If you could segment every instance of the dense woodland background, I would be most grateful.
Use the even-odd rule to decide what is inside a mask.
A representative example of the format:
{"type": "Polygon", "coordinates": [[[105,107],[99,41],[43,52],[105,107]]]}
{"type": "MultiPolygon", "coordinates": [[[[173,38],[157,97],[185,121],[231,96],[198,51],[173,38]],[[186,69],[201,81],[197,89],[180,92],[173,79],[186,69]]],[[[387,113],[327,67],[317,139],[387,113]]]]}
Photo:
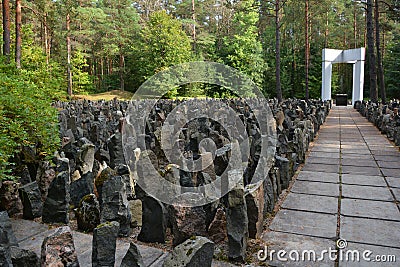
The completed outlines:
{"type": "MultiPolygon", "coordinates": [[[[364,96],[385,101],[391,98],[400,98],[400,0],[365,0],[361,1],[343,0],[277,0],[273,1],[249,0],[179,0],[175,1],[159,0],[2,0],[2,31],[0,68],[0,176],[5,174],[11,157],[27,147],[33,147],[45,158],[59,143],[57,136],[57,112],[49,106],[52,100],[68,99],[68,95],[95,93],[118,89],[134,92],[146,79],[161,70],[182,62],[201,60],[220,62],[241,70],[260,86],[267,97],[319,98],[321,88],[321,56],[323,48],[346,49],[367,47],[367,58],[364,96]]],[[[348,64],[334,64],[332,93],[352,93],[352,66],[348,64]]],[[[206,96],[220,97],[229,96],[229,92],[215,86],[194,84],[171,92],[167,97],[184,96],[206,96]]]]}

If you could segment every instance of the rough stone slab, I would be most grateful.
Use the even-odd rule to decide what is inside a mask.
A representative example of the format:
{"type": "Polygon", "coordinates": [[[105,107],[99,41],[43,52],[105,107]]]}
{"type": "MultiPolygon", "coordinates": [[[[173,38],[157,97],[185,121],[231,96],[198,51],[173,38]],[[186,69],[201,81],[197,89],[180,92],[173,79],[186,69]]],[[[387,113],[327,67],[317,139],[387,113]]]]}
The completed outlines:
{"type": "MultiPolygon", "coordinates": [[[[12,219],[12,226],[18,240],[22,240],[19,245],[23,249],[28,249],[34,251],[40,258],[41,245],[45,237],[53,233],[56,229],[47,230],[49,226],[32,221],[12,219]],[[26,233],[30,233],[29,237],[25,237],[26,233]]],[[[73,231],[74,242],[80,266],[91,266],[92,240],[92,235],[91,235],[73,231]]],[[[150,266],[165,254],[162,250],[151,247],[143,246],[138,246],[146,266],[150,266]]],[[[116,263],[120,264],[129,247],[129,243],[120,239],[117,240],[116,263]]],[[[157,267],[161,265],[153,265],[157,267]]]]}
{"type": "Polygon", "coordinates": [[[299,174],[297,178],[297,180],[308,181],[322,182],[333,183],[338,183],[339,181],[339,174],[337,173],[316,172],[310,171],[304,171],[302,170],[299,174]]]}
{"type": "Polygon", "coordinates": [[[358,175],[353,174],[343,174],[342,177],[342,183],[345,184],[360,185],[377,186],[382,187],[386,187],[387,185],[383,177],[381,176],[358,175]]]}
{"type": "Polygon", "coordinates": [[[338,165],[340,160],[339,158],[320,157],[319,157],[310,157],[306,159],[306,163],[319,164],[323,164],[338,165]]]}
{"type": "Polygon", "coordinates": [[[233,264],[232,264],[228,262],[221,261],[215,260],[214,259],[211,266],[214,267],[233,267],[238,266],[233,264]]]}
{"type": "Polygon", "coordinates": [[[393,201],[393,198],[388,188],[380,187],[363,186],[342,184],[342,194],[343,198],[354,198],[371,200],[392,201],[393,201]]]}
{"type": "Polygon", "coordinates": [[[297,234],[301,234],[325,238],[334,238],[336,235],[337,215],[332,215],[300,211],[286,210],[280,210],[277,214],[270,226],[271,230],[297,234]]]}
{"type": "MultiPolygon", "coordinates": [[[[36,223],[36,222],[28,220],[23,220],[11,219],[13,231],[19,243],[25,240],[29,239],[33,236],[46,231],[49,230],[48,226],[43,224],[36,223]]],[[[40,243],[39,248],[41,245],[40,243]]]]}
{"type": "Polygon", "coordinates": [[[400,221],[400,213],[395,203],[389,202],[375,201],[356,199],[341,199],[341,214],[346,216],[359,217],[379,219],[396,220],[400,221]]]}
{"type": "Polygon", "coordinates": [[[399,178],[387,177],[386,178],[387,182],[388,181],[390,187],[396,188],[400,188],[400,180],[399,178]]]}
{"type": "Polygon", "coordinates": [[[381,168],[382,172],[383,172],[384,176],[389,177],[387,176],[391,177],[400,178],[400,170],[396,169],[391,169],[381,168]]]}
{"type": "Polygon", "coordinates": [[[333,197],[321,196],[301,194],[290,193],[287,197],[283,203],[281,208],[306,211],[326,213],[335,214],[338,212],[338,199],[333,197]]]}
{"type": "Polygon", "coordinates": [[[388,221],[372,219],[357,218],[351,217],[341,216],[341,231],[340,236],[348,241],[368,244],[375,245],[387,246],[391,247],[400,248],[400,230],[400,222],[388,221]]]}
{"type": "Polygon", "coordinates": [[[318,164],[311,164],[311,163],[305,165],[302,170],[307,171],[325,172],[332,173],[339,173],[339,165],[318,164]]]}
{"type": "Polygon", "coordinates": [[[326,183],[303,181],[297,180],[294,184],[291,190],[294,193],[311,194],[323,196],[339,196],[339,186],[338,184],[326,183]]]}
{"type": "MultiPolygon", "coordinates": [[[[275,250],[275,251],[284,250],[288,253],[292,250],[299,251],[300,255],[303,250],[312,250],[316,252],[316,255],[321,255],[322,250],[326,249],[327,250],[331,247],[333,250],[335,247],[335,242],[331,240],[321,238],[292,234],[271,231],[266,233],[265,233],[262,239],[267,243],[268,251],[275,250]]],[[[276,253],[273,255],[275,256],[272,260],[268,259],[264,262],[274,266],[315,266],[332,267],[336,264],[327,257],[322,261],[318,261],[314,262],[310,261],[301,261],[297,262],[291,261],[282,262],[277,259],[276,253]]]]}
{"type": "Polygon", "coordinates": [[[40,259],[41,251],[41,246],[45,237],[46,237],[54,233],[57,229],[55,227],[54,229],[48,230],[35,235],[19,243],[19,247],[25,249],[33,251],[37,254],[40,259]]]}
{"type": "Polygon", "coordinates": [[[342,173],[347,174],[356,174],[363,175],[361,174],[376,176],[380,176],[381,174],[377,166],[376,168],[371,167],[367,167],[349,166],[342,166],[342,173]]]}
{"type": "Polygon", "coordinates": [[[377,164],[372,160],[360,159],[362,160],[355,159],[351,159],[353,160],[343,160],[342,163],[343,166],[349,166],[366,167],[377,167],[377,164]]]}
{"type": "Polygon", "coordinates": [[[400,253],[400,249],[390,248],[386,247],[361,244],[348,242],[347,249],[343,250],[343,256],[344,254],[343,260],[339,262],[339,266],[344,267],[374,267],[378,266],[387,267],[398,267],[399,265],[400,253]],[[346,261],[346,252],[350,250],[356,250],[360,252],[360,262],[346,261]],[[396,258],[396,262],[391,262],[379,263],[374,261],[377,255],[383,256],[384,255],[394,255],[396,258]],[[362,254],[366,249],[372,252],[370,257],[371,261],[365,261],[362,256],[362,254]]]}

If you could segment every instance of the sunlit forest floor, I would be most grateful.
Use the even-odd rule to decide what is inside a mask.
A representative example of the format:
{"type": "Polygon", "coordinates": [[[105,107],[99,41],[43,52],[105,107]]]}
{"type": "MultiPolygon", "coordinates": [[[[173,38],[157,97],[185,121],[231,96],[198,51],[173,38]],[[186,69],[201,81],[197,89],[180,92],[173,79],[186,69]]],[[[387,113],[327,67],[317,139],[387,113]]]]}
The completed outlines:
{"type": "Polygon", "coordinates": [[[94,101],[100,100],[104,100],[108,101],[113,99],[116,98],[120,100],[129,100],[132,98],[133,94],[133,93],[126,91],[116,90],[112,90],[114,91],[110,91],[102,93],[86,95],[74,95],[73,98],[76,99],[84,99],[94,101]]]}

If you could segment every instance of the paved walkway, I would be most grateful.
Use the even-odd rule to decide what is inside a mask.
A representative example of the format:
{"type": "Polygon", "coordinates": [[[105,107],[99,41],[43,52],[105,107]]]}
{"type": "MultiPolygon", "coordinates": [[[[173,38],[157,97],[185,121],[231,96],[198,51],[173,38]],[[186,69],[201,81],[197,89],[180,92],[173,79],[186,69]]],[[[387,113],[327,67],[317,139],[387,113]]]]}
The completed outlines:
{"type": "MultiPolygon", "coordinates": [[[[271,265],[277,266],[400,266],[400,209],[398,200],[400,200],[400,154],[399,149],[395,147],[370,123],[351,107],[333,107],[305,164],[299,174],[281,208],[263,236],[263,240],[267,242],[269,251],[282,249],[288,251],[297,249],[302,259],[302,250],[316,250],[317,260],[324,249],[335,248],[337,238],[345,239],[347,243],[347,248],[336,254],[343,255],[342,260],[330,260],[328,252],[322,261],[317,262],[307,261],[298,262],[290,260],[288,253],[282,258],[288,258],[287,262],[279,261],[275,252],[271,265]],[[373,259],[377,255],[395,255],[398,263],[387,263],[367,262],[362,259],[362,253],[366,250],[373,251],[369,258],[373,259]],[[360,262],[346,261],[346,253],[350,250],[360,250],[360,262]]],[[[294,251],[292,257],[296,256],[294,251]]]]}

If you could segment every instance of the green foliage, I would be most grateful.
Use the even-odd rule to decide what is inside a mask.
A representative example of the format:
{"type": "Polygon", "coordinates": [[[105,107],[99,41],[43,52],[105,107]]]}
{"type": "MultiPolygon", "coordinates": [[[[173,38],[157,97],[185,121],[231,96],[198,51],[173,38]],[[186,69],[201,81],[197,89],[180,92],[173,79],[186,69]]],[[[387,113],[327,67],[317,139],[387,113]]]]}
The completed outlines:
{"type": "MultiPolygon", "coordinates": [[[[190,39],[182,29],[181,22],[167,14],[165,11],[159,11],[151,14],[149,20],[142,30],[140,36],[135,44],[132,48],[133,52],[132,54],[134,58],[131,68],[132,69],[131,76],[138,77],[136,83],[138,86],[147,79],[159,72],[171,66],[182,63],[191,61],[192,57],[190,39]]],[[[177,95],[177,88],[171,90],[167,97],[173,97],[177,95]]]]}
{"type": "Polygon", "coordinates": [[[85,71],[85,67],[87,70],[88,66],[88,63],[87,65],[86,59],[83,55],[83,53],[79,51],[76,51],[73,55],[71,61],[73,77],[74,85],[73,83],[74,89],[74,94],[84,94],[93,93],[95,92],[94,79],[89,73],[85,71]]]}
{"type": "Polygon", "coordinates": [[[51,156],[60,143],[59,139],[57,110],[51,107],[51,102],[66,96],[62,91],[64,83],[62,72],[58,64],[54,63],[46,64],[45,57],[40,49],[36,45],[24,46],[23,52],[24,58],[22,69],[16,69],[15,65],[5,65],[3,57],[0,60],[0,180],[12,178],[10,171],[10,159],[18,155],[24,146],[28,146],[34,149],[38,158],[44,158],[47,156],[51,156]]]}
{"type": "Polygon", "coordinates": [[[400,27],[396,27],[398,28],[393,31],[394,38],[393,36],[393,41],[388,48],[385,59],[385,77],[387,94],[388,98],[395,98],[400,99],[400,60],[399,62],[400,54],[400,27]]]}

